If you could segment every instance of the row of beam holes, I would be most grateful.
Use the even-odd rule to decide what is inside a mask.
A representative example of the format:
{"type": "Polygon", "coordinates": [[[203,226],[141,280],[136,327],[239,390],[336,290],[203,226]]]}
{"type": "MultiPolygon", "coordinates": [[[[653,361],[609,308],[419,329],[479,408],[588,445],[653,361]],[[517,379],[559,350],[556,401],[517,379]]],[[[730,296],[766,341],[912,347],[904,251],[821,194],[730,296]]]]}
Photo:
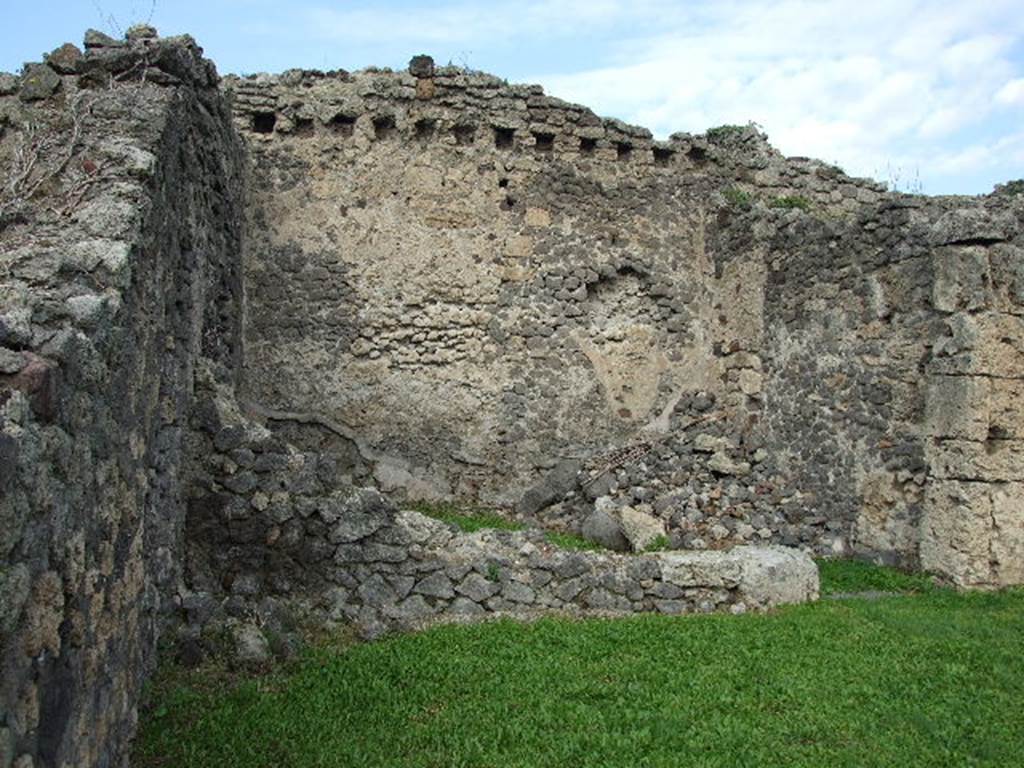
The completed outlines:
{"type": "MultiPolygon", "coordinates": [[[[339,113],[329,121],[328,126],[331,131],[343,137],[353,136],[356,116],[339,113]]],[[[396,131],[396,124],[393,116],[386,115],[373,118],[375,137],[380,140],[392,137],[396,131]]],[[[471,146],[476,140],[476,126],[472,124],[457,124],[451,130],[458,146],[471,146]]],[[[494,126],[494,144],[497,149],[509,150],[514,147],[515,129],[494,126]]],[[[432,140],[436,133],[436,119],[420,119],[415,124],[415,137],[423,143],[432,140]]],[[[272,133],[276,123],[276,115],[271,112],[254,114],[252,125],[255,132],[272,133]]],[[[555,134],[547,132],[533,132],[535,151],[546,154],[554,152],[555,134]]],[[[655,146],[653,153],[655,165],[668,166],[674,154],[674,150],[655,146]]],[[[312,136],[314,129],[312,118],[297,118],[294,132],[300,136],[312,136]]],[[[593,138],[580,138],[579,151],[582,156],[594,156],[597,146],[597,140],[593,138]]],[[[615,142],[617,160],[628,161],[632,155],[633,147],[629,142],[615,142]]],[[[700,149],[694,149],[689,154],[694,162],[699,165],[706,159],[700,149]]]]}

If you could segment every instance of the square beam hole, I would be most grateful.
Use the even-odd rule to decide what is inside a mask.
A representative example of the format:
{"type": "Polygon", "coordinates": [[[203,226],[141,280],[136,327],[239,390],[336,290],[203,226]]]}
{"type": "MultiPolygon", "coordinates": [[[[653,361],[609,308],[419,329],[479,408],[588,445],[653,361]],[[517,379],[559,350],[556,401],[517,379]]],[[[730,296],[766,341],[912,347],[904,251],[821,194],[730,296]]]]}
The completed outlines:
{"type": "Polygon", "coordinates": [[[511,128],[499,127],[494,127],[494,143],[496,148],[501,149],[510,149],[514,147],[515,130],[511,128]]]}
{"type": "Polygon", "coordinates": [[[538,152],[553,152],[554,148],[554,134],[545,132],[534,132],[535,148],[538,152]]]}
{"type": "Polygon", "coordinates": [[[416,139],[422,142],[426,142],[433,139],[436,131],[436,120],[429,118],[421,118],[415,122],[414,129],[416,139]]]}
{"type": "Polygon", "coordinates": [[[655,147],[653,150],[653,156],[655,165],[663,167],[670,165],[675,153],[675,151],[671,149],[662,147],[655,147]]]}
{"type": "Polygon", "coordinates": [[[476,126],[471,124],[457,124],[452,128],[452,132],[457,144],[463,146],[472,145],[475,139],[476,130],[476,126]]]}
{"type": "Polygon", "coordinates": [[[376,139],[381,140],[389,138],[394,134],[396,126],[394,117],[390,115],[381,115],[373,118],[373,125],[376,139]]]}
{"type": "Polygon", "coordinates": [[[356,121],[356,117],[348,114],[338,113],[328,121],[328,128],[334,133],[344,137],[352,137],[356,121]]]}
{"type": "Polygon", "coordinates": [[[597,146],[597,139],[591,138],[581,138],[579,144],[579,150],[581,155],[586,156],[591,156],[595,153],[597,146]]]}
{"type": "Polygon", "coordinates": [[[707,151],[699,147],[693,147],[687,151],[686,156],[696,167],[701,167],[706,165],[709,159],[707,151]]]}
{"type": "Polygon", "coordinates": [[[621,161],[626,161],[631,157],[633,146],[627,142],[617,142],[616,145],[617,159],[621,161]]]}
{"type": "Polygon", "coordinates": [[[259,133],[264,133],[268,134],[273,132],[276,122],[276,114],[273,112],[259,112],[252,115],[252,131],[259,133]]]}

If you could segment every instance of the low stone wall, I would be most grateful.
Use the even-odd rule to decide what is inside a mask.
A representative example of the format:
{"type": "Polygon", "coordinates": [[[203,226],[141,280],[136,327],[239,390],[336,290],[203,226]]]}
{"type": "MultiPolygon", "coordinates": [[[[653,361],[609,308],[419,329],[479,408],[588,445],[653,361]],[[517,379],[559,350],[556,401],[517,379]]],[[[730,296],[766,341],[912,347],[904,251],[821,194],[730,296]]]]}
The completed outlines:
{"type": "Polygon", "coordinates": [[[735,614],[818,598],[818,570],[809,556],[797,550],[781,547],[740,547],[724,552],[672,552],[637,555],[622,555],[563,551],[546,541],[543,531],[486,531],[459,535],[447,525],[414,512],[401,512],[363,541],[337,547],[334,558],[337,585],[324,596],[329,615],[350,620],[372,635],[389,627],[408,628],[443,620],[483,618],[490,614],[520,616],[548,612],[603,616],[648,612],[672,614],[729,610],[735,614]]]}
{"type": "Polygon", "coordinates": [[[190,545],[189,582],[203,604],[224,592],[255,606],[266,597],[314,606],[326,619],[352,622],[370,637],[390,629],[414,628],[437,621],[556,611],[580,615],[605,615],[654,611],[670,614],[724,610],[740,612],[817,599],[817,569],[808,554],[785,547],[738,547],[728,551],[672,552],[631,555],[565,551],[548,542],[542,530],[459,533],[453,526],[412,511],[400,511],[375,489],[357,489],[339,480],[329,456],[297,450],[240,410],[231,388],[202,375],[194,420],[193,477],[187,529],[190,545]]]}

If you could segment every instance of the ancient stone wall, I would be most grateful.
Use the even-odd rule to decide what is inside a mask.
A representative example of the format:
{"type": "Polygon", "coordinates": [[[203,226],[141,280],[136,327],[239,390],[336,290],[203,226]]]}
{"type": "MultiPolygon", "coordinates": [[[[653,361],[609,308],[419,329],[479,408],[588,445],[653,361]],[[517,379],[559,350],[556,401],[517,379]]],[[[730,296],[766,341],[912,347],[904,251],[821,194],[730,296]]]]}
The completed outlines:
{"type": "Polygon", "coordinates": [[[925,394],[921,369],[935,334],[937,319],[928,302],[930,279],[927,224],[916,200],[895,200],[867,210],[851,220],[832,221],[802,216],[777,234],[766,289],[765,310],[767,377],[765,397],[768,404],[763,432],[767,449],[794,495],[782,501],[780,513],[785,517],[797,516],[832,531],[836,552],[864,552],[911,568],[917,565],[917,524],[927,471],[922,440],[925,394]]]}
{"type": "Polygon", "coordinates": [[[727,127],[656,143],[650,134],[523,86],[414,59],[409,72],[304,73],[219,80],[193,41],[136,27],[123,42],[88,32],[85,55],[69,44],[15,76],[0,79],[0,523],[0,766],[110,766],[123,757],[162,626],[187,657],[203,653],[210,628],[231,626],[248,654],[269,642],[257,625],[307,610],[316,622],[352,621],[369,634],[436,621],[555,610],[587,614],[761,609],[816,597],[817,575],[807,552],[861,555],[933,571],[962,586],[990,587],[1024,582],[1024,517],[1021,418],[1024,195],[1009,187],[985,198],[925,198],[894,194],[819,162],[779,156],[754,127],[727,127]],[[635,555],[562,552],[540,530],[467,534],[393,504],[420,497],[500,505],[527,523],[581,533],[635,555]],[[653,543],[684,551],[642,554],[653,543]]]}
{"type": "Polygon", "coordinates": [[[183,442],[196,359],[207,357],[225,380],[232,380],[240,352],[242,151],[215,86],[216,73],[190,39],[156,40],[143,30],[129,43],[91,34],[86,55],[67,45],[17,79],[4,76],[0,103],[0,158],[5,184],[0,202],[0,685],[0,765],[103,766],[118,764],[133,733],[142,681],[153,665],[158,628],[180,590],[184,519],[183,442]]]}
{"type": "Polygon", "coordinates": [[[939,217],[931,233],[932,303],[943,322],[925,370],[927,391],[926,454],[931,469],[921,527],[921,567],[949,574],[963,587],[1024,583],[1024,495],[1022,458],[1024,337],[1021,319],[1024,293],[1020,204],[1005,198],[955,209],[939,217]]]}
{"type": "MultiPolygon", "coordinates": [[[[732,354],[739,337],[760,337],[766,268],[761,252],[712,254],[732,192],[746,199],[811,201],[823,215],[844,216],[880,196],[870,182],[829,183],[837,172],[815,163],[787,163],[751,128],[654,143],[648,133],[543,95],[538,87],[509,86],[494,78],[427,68],[416,73],[295,73],[227,81],[239,127],[253,148],[257,212],[247,262],[247,396],[264,412],[312,414],[342,426],[355,440],[354,476],[372,476],[386,490],[427,498],[452,497],[510,504],[539,476],[565,458],[580,458],[654,434],[662,438],[683,397],[700,392],[719,397],[723,417],[759,409],[760,363],[732,354]],[[733,264],[724,275],[715,259],[733,264]]],[[[782,219],[785,210],[762,208],[761,218],[782,219]]]]}
{"type": "Polygon", "coordinates": [[[695,313],[707,269],[699,240],[703,214],[699,188],[682,193],[676,205],[666,207],[659,192],[673,171],[641,172],[644,162],[655,169],[649,137],[624,126],[594,145],[578,170],[570,130],[604,137],[601,121],[583,109],[568,110],[529,87],[506,87],[498,80],[452,72],[429,80],[391,74],[323,77],[298,74],[271,81],[231,81],[240,122],[253,147],[258,226],[247,257],[247,396],[267,410],[314,413],[344,426],[356,437],[361,460],[351,466],[355,476],[369,475],[385,489],[422,497],[452,497],[509,503],[541,471],[585,445],[609,445],[626,438],[668,407],[684,375],[700,377],[711,346],[695,313]]]}
{"type": "Polygon", "coordinates": [[[805,546],[827,554],[859,554],[915,568],[923,562],[961,583],[1008,583],[985,563],[992,541],[1020,528],[1018,511],[1000,525],[987,524],[986,502],[967,503],[974,552],[958,564],[921,541],[938,522],[923,526],[937,440],[931,414],[939,400],[930,361],[947,325],[937,264],[945,259],[950,215],[999,225],[997,234],[965,235],[975,249],[999,245],[1003,281],[1020,264],[1020,197],[926,198],[892,193],[814,160],[781,157],[754,128],[728,127],[656,143],[647,132],[546,96],[541,90],[419,61],[407,72],[293,72],[226,81],[238,128],[252,147],[256,179],[254,225],[246,262],[248,293],[245,399],[290,441],[335,454],[343,472],[402,498],[448,498],[504,505],[551,525],[592,532],[613,518],[640,514],[682,548],[705,549],[759,541],[805,546]]]}

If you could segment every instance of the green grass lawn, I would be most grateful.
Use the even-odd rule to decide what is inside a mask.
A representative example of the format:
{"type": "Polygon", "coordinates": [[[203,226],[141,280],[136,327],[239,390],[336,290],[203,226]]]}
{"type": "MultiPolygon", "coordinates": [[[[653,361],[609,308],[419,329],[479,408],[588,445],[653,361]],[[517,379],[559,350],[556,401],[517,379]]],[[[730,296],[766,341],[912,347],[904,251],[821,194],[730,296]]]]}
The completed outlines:
{"type": "Polygon", "coordinates": [[[937,589],[928,575],[919,573],[908,573],[893,568],[881,567],[862,561],[846,559],[821,559],[817,561],[820,574],[822,593],[826,595],[846,593],[873,592],[928,593],[937,589]]]}
{"type": "Polygon", "coordinates": [[[1024,591],[966,595],[922,585],[916,576],[899,586],[894,572],[855,565],[825,563],[824,592],[907,589],[914,593],[876,599],[826,600],[765,615],[664,617],[579,621],[548,619],[525,625],[508,621],[472,626],[448,626],[368,644],[317,648],[286,670],[228,684],[213,670],[185,671],[164,667],[153,687],[153,707],[143,722],[134,764],[138,767],[493,766],[758,766],[1015,766],[1024,764],[1024,591]]]}

